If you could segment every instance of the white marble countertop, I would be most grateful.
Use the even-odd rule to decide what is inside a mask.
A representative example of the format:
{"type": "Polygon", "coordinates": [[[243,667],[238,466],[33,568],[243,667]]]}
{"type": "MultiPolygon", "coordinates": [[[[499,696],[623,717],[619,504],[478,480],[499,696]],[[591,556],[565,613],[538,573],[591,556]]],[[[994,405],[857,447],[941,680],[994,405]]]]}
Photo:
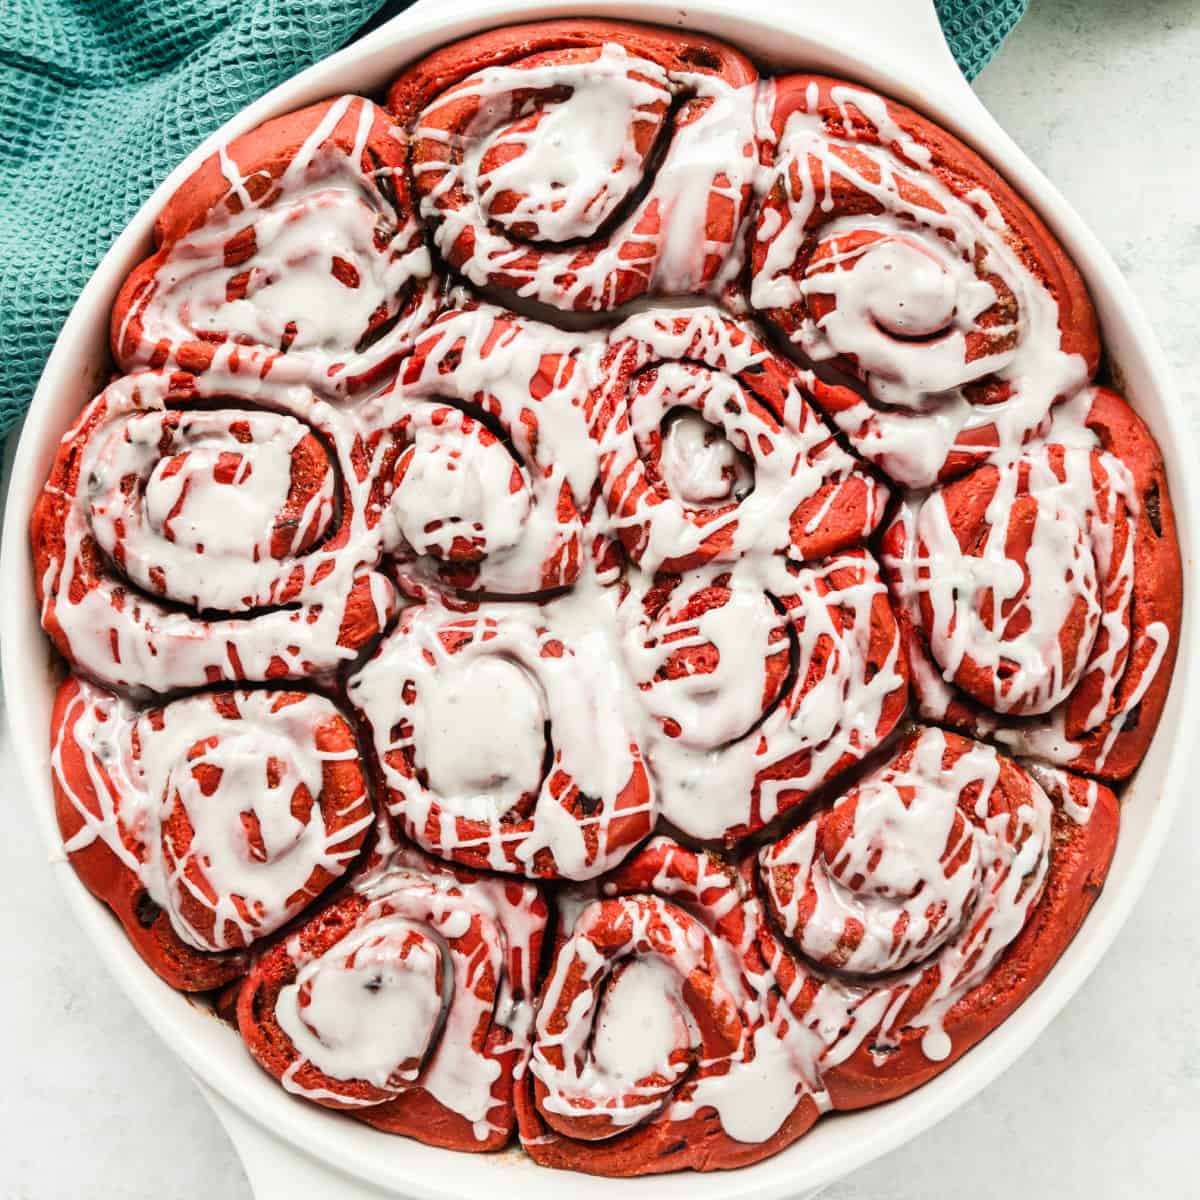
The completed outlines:
{"type": "MultiPolygon", "coordinates": [[[[999,1200],[1014,1197],[1103,1200],[1152,1195],[1168,1198],[1200,1196],[1196,1157],[1200,1112],[1200,907],[1200,806],[1184,804],[1152,883],[1107,958],[1029,1054],[983,1094],[930,1132],[830,1189],[829,1200],[999,1200]]],[[[230,1144],[183,1069],[137,1016],[70,918],[28,814],[5,731],[0,736],[0,784],[9,810],[0,847],[0,877],[6,881],[0,940],[8,977],[0,992],[1,1128],[0,1197],[9,1200],[103,1197],[107,1200],[241,1200],[251,1193],[230,1144]]],[[[1200,433],[1200,6],[1191,0],[1034,0],[1032,12],[978,82],[978,90],[999,119],[1089,221],[1133,283],[1158,329],[1200,433]]]]}

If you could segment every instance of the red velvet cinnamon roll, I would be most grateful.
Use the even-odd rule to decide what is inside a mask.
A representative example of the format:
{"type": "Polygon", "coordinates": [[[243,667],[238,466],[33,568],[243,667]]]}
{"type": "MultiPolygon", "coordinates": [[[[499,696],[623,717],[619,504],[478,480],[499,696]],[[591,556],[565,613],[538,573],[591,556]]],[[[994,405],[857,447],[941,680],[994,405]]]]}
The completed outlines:
{"type": "Polygon", "coordinates": [[[939,1073],[1004,1020],[1036,988],[1069,944],[1102,886],[1115,845],[1120,807],[1105,786],[1052,769],[1034,767],[1035,776],[988,746],[928,727],[911,733],[889,762],[759,854],[760,885],[770,917],[759,929],[759,943],[797,1020],[813,1034],[814,1065],[828,1106],[850,1109],[896,1098],[939,1073]]]}
{"type": "Polygon", "coordinates": [[[1082,281],[1068,257],[1029,207],[973,152],[924,117],[855,85],[817,76],[780,77],[769,86],[771,175],[750,239],[752,305],[817,370],[812,393],[860,452],[905,486],[926,487],[992,456],[1010,457],[1037,428],[1053,405],[1075,391],[1094,374],[1100,353],[1096,319],[1082,281]]]}
{"type": "Polygon", "coordinates": [[[865,539],[882,517],[888,492],[841,448],[804,399],[791,366],[770,352],[747,327],[710,308],[642,312],[613,331],[594,402],[593,430],[600,447],[603,491],[610,517],[631,557],[645,570],[681,571],[711,561],[731,562],[751,551],[784,553],[800,560],[819,557],[865,539]]]}
{"type": "Polygon", "coordinates": [[[350,890],[260,957],[244,982],[238,1002],[238,1025],[254,1058],[291,1093],[349,1114],[385,1131],[458,1151],[493,1150],[507,1142],[514,1128],[513,1087],[527,1061],[534,979],[548,910],[533,884],[483,877],[437,864],[412,850],[402,848],[354,883],[350,890]]]}
{"type": "Polygon", "coordinates": [[[404,165],[406,144],[387,113],[361,97],[345,96],[279,117],[234,140],[206,160],[174,193],[154,225],[155,252],[129,276],[113,309],[113,353],[122,368],[172,365],[198,373],[208,367],[221,348],[254,347],[261,352],[260,369],[291,381],[341,393],[377,378],[404,353],[431,311],[438,287],[409,197],[404,165]]]}
{"type": "Polygon", "coordinates": [[[473,284],[501,288],[564,310],[609,310],[646,293],[685,294],[703,291],[721,271],[738,235],[757,162],[753,112],[758,74],[746,58],[720,42],[688,32],[597,20],[568,20],[499,29],[450,45],[403,73],[389,91],[388,106],[411,132],[413,188],[441,255],[473,284]]]}
{"type": "Polygon", "coordinates": [[[595,889],[564,895],[554,956],[539,998],[529,1067],[516,1099],[523,1147],[537,1163],[604,1175],[633,1176],[689,1168],[704,1170],[738,1167],[775,1154],[809,1129],[819,1112],[803,1073],[807,1058],[805,1036],[776,1005],[754,943],[755,925],[734,871],[715,858],[658,838],[595,889]]]}
{"type": "Polygon", "coordinates": [[[344,873],[361,848],[374,819],[353,731],[330,700],[298,692],[258,690],[197,694],[141,713],[113,694],[81,680],[69,679],[60,687],[52,720],[52,764],[58,821],[68,855],[79,877],[120,919],[132,944],[156,973],[177,988],[192,991],[213,988],[245,972],[247,948],[283,926],[344,873]]]}
{"type": "Polygon", "coordinates": [[[583,638],[576,646],[539,623],[538,613],[497,604],[462,616],[434,603],[407,609],[373,657],[348,682],[347,695],[368,726],[383,774],[388,807],[407,835],[433,853],[467,865],[544,877],[591,878],[620,861],[653,827],[656,811],[648,778],[603,639],[583,638]]]}
{"type": "Polygon", "coordinates": [[[662,815],[687,835],[733,842],[799,803],[879,745],[903,715],[907,698],[907,669],[897,627],[877,566],[866,550],[847,551],[812,567],[801,567],[779,556],[727,565],[710,564],[681,576],[663,576],[640,598],[641,615],[624,642],[631,672],[651,721],[645,747],[662,815]]]}
{"type": "Polygon", "coordinates": [[[913,673],[914,688],[923,716],[1002,741],[1015,751],[1111,779],[1128,777],[1146,751],[1165,701],[1179,635],[1182,597],[1182,568],[1161,456],[1144,425],[1119,395],[1091,389],[1061,408],[1047,437],[1005,465],[988,465],[903,506],[884,538],[884,561],[898,602],[913,673]]]}
{"type": "Polygon", "coordinates": [[[160,693],[219,682],[327,676],[381,630],[395,608],[394,588],[372,568],[382,553],[364,447],[338,425],[341,419],[303,387],[284,388],[232,373],[211,371],[202,376],[152,371],[120,378],[89,404],[62,444],[32,518],[32,542],[43,626],[71,666],[99,681],[135,693],[160,693]]]}
{"type": "Polygon", "coordinates": [[[580,355],[588,340],[487,306],[473,306],[441,315],[418,342],[387,399],[397,408],[398,438],[403,448],[391,474],[385,534],[388,547],[402,558],[416,558],[418,574],[445,588],[496,595],[523,595],[564,588],[580,578],[585,552],[582,510],[589,504],[596,473],[595,456],[584,414],[589,375],[580,355]]]}

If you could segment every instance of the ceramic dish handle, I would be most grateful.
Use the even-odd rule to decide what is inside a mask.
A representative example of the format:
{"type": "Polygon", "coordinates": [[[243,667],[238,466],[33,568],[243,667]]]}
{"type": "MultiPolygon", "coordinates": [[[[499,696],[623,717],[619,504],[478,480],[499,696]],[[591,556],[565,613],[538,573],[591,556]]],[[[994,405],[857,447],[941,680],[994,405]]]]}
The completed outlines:
{"type": "Polygon", "coordinates": [[[197,1084],[232,1141],[245,1171],[255,1200],[396,1200],[397,1195],[362,1182],[304,1153],[267,1131],[197,1079],[197,1084]]]}
{"type": "MultiPolygon", "coordinates": [[[[197,1079],[197,1086],[208,1101],[234,1145],[244,1168],[255,1200],[397,1200],[398,1193],[377,1188],[338,1171],[287,1144],[261,1127],[197,1079]]],[[[789,1200],[814,1200],[824,1188],[794,1194],[789,1200]]]]}

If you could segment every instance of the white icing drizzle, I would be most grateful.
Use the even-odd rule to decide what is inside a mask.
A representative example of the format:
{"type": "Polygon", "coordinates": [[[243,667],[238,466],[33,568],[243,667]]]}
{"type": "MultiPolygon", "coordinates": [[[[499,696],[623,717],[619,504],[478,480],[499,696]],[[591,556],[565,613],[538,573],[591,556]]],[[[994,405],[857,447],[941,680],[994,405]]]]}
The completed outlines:
{"type": "Polygon", "coordinates": [[[439,95],[419,117],[414,133],[414,168],[421,209],[441,253],[475,285],[500,284],[519,295],[564,309],[606,310],[644,293],[687,294],[703,291],[732,248],[756,170],[753,113],[756,85],[733,86],[712,74],[666,69],[613,43],[604,43],[591,59],[515,63],[484,68],[439,95]],[[632,199],[648,167],[648,152],[665,123],[668,145],[643,197],[632,199]],[[601,239],[611,219],[619,223],[601,239]]]}
{"type": "Polygon", "coordinates": [[[362,1078],[377,1088],[397,1089],[415,1079],[437,1030],[442,1008],[442,946],[405,918],[388,916],[361,923],[326,955],[305,962],[295,981],[282,989],[274,1007],[276,1019],[298,1052],[324,1074],[340,1078],[362,1078]]]}
{"type": "MultiPolygon", "coordinates": [[[[613,1133],[656,1115],[699,1055],[699,1036],[682,995],[682,985],[693,973],[710,972],[717,950],[707,931],[684,913],[641,896],[602,902],[585,910],[575,925],[568,946],[560,951],[540,1004],[530,1070],[549,1090],[543,1105],[548,1111],[570,1116],[600,1109],[613,1125],[613,1133]],[[639,951],[634,981],[651,972],[655,983],[667,986],[650,1021],[624,1024],[625,1051],[619,1054],[603,1053],[611,1038],[586,1051],[602,982],[613,970],[614,960],[639,951]],[[573,998],[561,1032],[555,1032],[546,1015],[560,1012],[560,990],[581,971],[588,987],[573,998]],[[597,928],[614,924],[626,934],[615,950],[597,947],[597,928]]],[[[713,979],[713,995],[705,999],[722,1025],[736,1021],[738,995],[719,974],[713,979]]],[[[633,988],[644,993],[648,983],[632,984],[626,969],[619,982],[604,993],[618,997],[615,1005],[603,1004],[598,1015],[601,1025],[616,1018],[629,1003],[618,998],[633,988]]],[[[741,1046],[735,1042],[725,1053],[737,1053],[741,1046]]]]}
{"type": "Polygon", "coordinates": [[[401,145],[389,149],[395,165],[377,161],[368,143],[371,138],[399,139],[371,102],[349,94],[333,101],[279,176],[264,187],[265,170],[257,164],[239,165],[226,145],[217,152],[230,192],[199,225],[170,245],[151,285],[131,306],[116,339],[126,362],[159,363],[164,343],[175,357],[189,343],[227,340],[271,351],[267,369],[288,380],[328,391],[352,387],[409,348],[414,333],[430,317],[436,298],[431,261],[413,212],[397,210],[394,198],[406,196],[401,145]],[[332,138],[345,121],[354,121],[354,137],[348,154],[332,138]]]}
{"type": "Polygon", "coordinates": [[[457,558],[470,562],[511,549],[519,540],[533,503],[527,478],[500,442],[478,421],[455,408],[430,406],[412,419],[412,442],[404,452],[397,471],[397,482],[389,512],[398,526],[396,541],[406,544],[418,555],[431,555],[448,562],[457,558]]]}
{"type": "Polygon", "coordinates": [[[282,603],[295,563],[295,554],[326,533],[334,517],[335,500],[333,474],[327,470],[299,515],[280,556],[274,545],[287,526],[277,528],[294,484],[296,450],[305,438],[322,461],[326,455],[304,424],[290,417],[268,413],[204,412],[176,415],[152,409],[123,421],[110,421],[89,440],[79,469],[89,501],[91,533],[110,558],[118,558],[124,574],[144,589],[196,608],[236,611],[282,603]]]}
{"type": "Polygon", "coordinates": [[[373,570],[383,551],[372,477],[393,443],[384,435],[395,419],[378,400],[344,412],[301,387],[261,378],[255,357],[236,347],[221,347],[211,369],[196,377],[144,372],[124,377],[103,391],[62,439],[67,447],[85,439],[77,488],[63,499],[62,544],[34,548],[48,557],[41,582],[44,626],[53,618],[77,668],[104,683],[138,694],[209,685],[215,682],[324,676],[355,655],[364,638],[387,623],[396,606],[392,585],[373,570]],[[291,545],[282,558],[272,557],[268,544],[297,446],[318,430],[332,451],[327,474],[299,515],[291,545]],[[232,410],[176,414],[169,409],[210,399],[272,408],[278,413],[232,410]],[[168,606],[126,584],[127,578],[196,610],[226,609],[240,615],[205,619],[193,611],[168,606]],[[213,456],[222,452],[240,457],[231,484],[218,484],[213,456]],[[342,634],[350,603],[356,603],[355,624],[342,634]],[[244,443],[226,430],[245,430],[251,439],[244,443]],[[334,527],[335,486],[341,510],[334,527]]]}
{"type": "Polygon", "coordinates": [[[789,990],[788,1001],[798,1004],[805,985],[818,984],[799,1017],[824,1045],[815,1070],[844,1062],[870,1039],[870,1054],[878,1064],[898,1045],[896,1022],[903,1011],[905,1027],[923,1028],[922,1051],[931,1061],[945,1060],[953,1049],[942,1022],[959,999],[987,978],[998,958],[1022,930],[1043,889],[1051,853],[1051,803],[1037,781],[1028,780],[1028,793],[1017,805],[997,792],[1001,761],[995,750],[973,741],[946,766],[947,734],[927,727],[913,737],[907,764],[896,759],[872,774],[829,811],[817,815],[759,854],[766,887],[782,930],[802,955],[789,990]],[[916,1012],[906,1008],[921,984],[924,988],[916,1012]]]}
{"type": "Polygon", "coordinates": [[[1152,642],[1152,653],[1134,686],[1120,696],[1134,650],[1131,625],[1140,501],[1128,468],[1100,447],[1081,419],[1090,409],[1092,392],[1086,391],[1059,409],[1046,441],[1029,446],[1014,459],[926,494],[907,497],[887,535],[884,561],[895,597],[920,635],[910,639],[909,654],[921,714],[933,720],[956,719],[951,706],[967,703],[972,730],[995,738],[1019,753],[1070,766],[1085,749],[1079,739],[1103,728],[1103,740],[1088,769],[1101,770],[1124,724],[1151,684],[1170,644],[1169,632],[1162,622],[1149,623],[1143,635],[1152,642]],[[1092,681],[1095,698],[1085,712],[1073,699],[1084,680],[1092,681]],[[979,530],[970,522],[957,533],[952,523],[960,506],[977,514],[979,530]],[[986,484],[986,506],[979,504],[986,484]]]}
{"type": "Polygon", "coordinates": [[[352,734],[344,724],[346,748],[329,747],[323,731],[341,720],[335,707],[322,697],[255,691],[192,696],[140,714],[126,702],[82,680],[56,732],[51,761],[59,787],[83,823],[64,848],[70,855],[100,839],[168,914],[173,929],[186,944],[205,952],[243,947],[279,928],[351,864],[374,817],[363,779],[328,818],[321,807],[326,764],[357,760],[352,734]],[[86,765],[89,798],[64,768],[64,741],[72,738],[86,765]]]}
{"type": "MultiPolygon", "coordinates": [[[[685,504],[698,506],[744,496],[753,485],[753,475],[744,458],[720,432],[697,412],[683,411],[669,424],[662,434],[661,470],[668,489],[685,504]]],[[[665,389],[670,387],[669,372],[665,381],[661,375],[655,385],[665,389]]],[[[681,366],[679,373],[685,377],[691,373],[681,366]]],[[[688,391],[684,382],[684,395],[688,391]]]]}
{"type": "Polygon", "coordinates": [[[658,958],[632,960],[618,973],[613,975],[598,1008],[592,1051],[593,1062],[597,1075],[609,1077],[617,1086],[628,1086],[645,1076],[657,1073],[677,1046],[691,1046],[694,1035],[693,1023],[682,1001],[680,978],[658,958]]]}
{"type": "Polygon", "coordinates": [[[445,1108],[470,1122],[479,1141],[508,1131],[501,1111],[506,1089],[497,1083],[521,1076],[528,1053],[534,976],[545,919],[545,906],[533,885],[454,874],[408,849],[395,851],[354,885],[368,902],[348,932],[320,956],[305,951],[297,935],[287,943],[297,974],[279,993],[274,1014],[298,1055],[283,1076],[284,1086],[297,1094],[347,1107],[370,1108],[420,1087],[445,1108]],[[325,1082],[314,1081],[312,1067],[325,1082]]]}
{"type": "Polygon", "coordinates": [[[781,1019],[769,1003],[773,982],[752,953],[754,898],[745,896],[735,877],[706,854],[694,854],[658,837],[611,882],[563,894],[558,905],[564,934],[539,1002],[530,1070],[546,1091],[539,1103],[543,1113],[589,1122],[595,1136],[614,1136],[651,1120],[684,1121],[704,1108],[716,1109],[726,1134],[742,1142],[763,1142],[774,1135],[807,1092],[808,1037],[802,1026],[781,1019]],[[628,894],[622,880],[662,857],[654,877],[628,894]]]}
{"type": "Polygon", "coordinates": [[[765,824],[875,747],[903,713],[906,676],[896,625],[880,626],[879,601],[886,593],[874,562],[865,551],[852,551],[802,569],[777,556],[747,557],[731,568],[711,564],[687,573],[650,615],[642,615],[645,599],[632,590],[619,615],[627,627],[622,645],[649,718],[642,736],[663,816],[689,835],[715,839],[765,824]]]}
{"type": "MultiPolygon", "coordinates": [[[[812,83],[804,107],[791,112],[773,149],[775,166],[759,182],[766,200],[758,218],[751,300],[756,311],[791,311],[788,336],[812,362],[843,362],[865,385],[868,397],[831,413],[858,450],[907,487],[931,486],[953,450],[1002,460],[1013,456],[1055,403],[1087,382],[1086,363],[1061,349],[1058,302],[1023,262],[994,200],[978,187],[961,199],[931,169],[930,152],[903,133],[880,96],[841,84],[830,89],[844,128],[862,128],[863,118],[877,131],[880,144],[833,133],[818,110],[818,88],[812,83]],[[1004,398],[979,405],[964,388],[987,379],[1001,386],[1004,398]],[[829,218],[841,193],[849,193],[865,212],[829,218]],[[972,435],[992,427],[993,441],[982,447],[972,435]]],[[[766,84],[760,106],[762,135],[773,140],[769,125],[775,85],[766,84]]]]}
{"type": "Polygon", "coordinates": [[[388,550],[424,556],[423,573],[438,572],[458,589],[521,595],[574,583],[581,570],[583,527],[580,511],[588,499],[595,479],[595,458],[583,412],[600,342],[592,336],[569,334],[485,306],[444,313],[423,336],[387,398],[397,411],[408,447],[399,462],[384,531],[388,550]]]}
{"type": "Polygon", "coordinates": [[[528,609],[488,604],[469,616],[454,615],[435,602],[407,610],[375,656],[348,681],[348,697],[369,722],[389,793],[389,806],[412,838],[432,851],[499,869],[586,879],[612,866],[653,827],[655,808],[620,684],[610,668],[591,669],[596,659],[593,645],[576,652],[569,637],[536,623],[528,609]]]}
{"type": "MultiPolygon", "coordinates": [[[[1043,721],[1026,723],[1011,727],[997,726],[992,735],[1014,753],[1061,763],[1069,763],[1079,755],[1080,743],[1071,738],[1065,727],[1064,715],[1061,709],[1053,712],[1043,721]]],[[[1095,759],[1095,770],[1103,770],[1117,740],[1153,682],[1165,659],[1170,645],[1170,631],[1164,622],[1151,622],[1141,635],[1150,648],[1148,660],[1136,683],[1120,706],[1108,716],[1105,733],[1095,759]]]]}
{"type": "Polygon", "coordinates": [[[1065,771],[1034,760],[1023,760],[1021,767],[1041,785],[1044,791],[1055,803],[1076,825],[1087,826],[1099,801],[1101,785],[1095,780],[1069,774],[1065,771]]]}
{"type": "Polygon", "coordinates": [[[733,561],[755,551],[788,553],[799,558],[829,512],[844,508],[862,513],[861,523],[849,533],[856,541],[866,537],[881,517],[887,492],[864,475],[812,411],[786,366],[766,349],[746,325],[731,320],[717,309],[702,306],[638,313],[612,331],[602,366],[595,425],[610,526],[623,534],[632,557],[647,571],[710,560],[733,561]],[[664,424],[678,412],[702,423],[706,462],[714,453],[721,464],[714,493],[695,499],[679,489],[673,436],[663,437],[664,424]],[[755,395],[755,387],[777,393],[764,400],[755,395]],[[766,384],[754,383],[763,371],[773,371],[766,384]],[[661,468],[656,466],[665,448],[669,455],[661,468]]]}

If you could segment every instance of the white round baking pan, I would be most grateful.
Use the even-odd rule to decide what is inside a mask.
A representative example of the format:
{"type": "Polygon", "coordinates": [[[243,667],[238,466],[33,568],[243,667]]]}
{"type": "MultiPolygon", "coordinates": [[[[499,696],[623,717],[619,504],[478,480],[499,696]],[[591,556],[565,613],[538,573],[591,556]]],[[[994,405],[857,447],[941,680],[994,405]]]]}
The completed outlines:
{"type": "Polygon", "coordinates": [[[380,93],[401,67],[447,41],[517,20],[586,15],[640,20],[699,30],[724,38],[774,70],[816,70],[845,75],[915,105],[980,149],[1039,210],[1081,267],[1097,306],[1113,371],[1164,449],[1186,571],[1194,576],[1200,510],[1187,424],[1155,337],[1114,263],[1068,205],[995,123],[960,76],[941,35],[931,0],[843,0],[823,5],[759,0],[685,0],[681,3],[590,0],[425,0],[364,39],[302,73],[251,105],[190,155],[145,204],[100,264],[63,328],[33,401],[13,467],[0,562],[0,640],[13,740],[34,812],[78,920],[140,1012],[191,1069],[237,1145],[259,1200],[322,1196],[361,1198],[394,1195],[433,1200],[522,1193],[528,1200],[557,1200],[565,1185],[580,1199],[728,1200],[808,1195],[929,1127],[978,1092],[1014,1061],[1067,1003],[1112,941],[1146,882],[1188,777],[1191,732],[1200,728],[1200,659],[1194,594],[1185,595],[1184,625],[1171,695],[1154,743],[1126,793],[1121,836],[1106,888],[1076,939],[1036,992],[1007,1022],[936,1080],[901,1100],[866,1111],[827,1118],[789,1150],[756,1166],[735,1172],[612,1181],[540,1169],[518,1154],[480,1155],[453,1153],[394,1138],[292,1098],[254,1064],[235,1033],[163,984],[143,965],[108,912],[86,892],[65,861],[53,817],[48,748],[48,725],[55,680],[51,648],[39,629],[27,535],[30,512],[62,434],[108,373],[108,310],[126,273],[149,251],[153,218],[176,185],[223,141],[271,117],[341,92],[380,93]]]}

